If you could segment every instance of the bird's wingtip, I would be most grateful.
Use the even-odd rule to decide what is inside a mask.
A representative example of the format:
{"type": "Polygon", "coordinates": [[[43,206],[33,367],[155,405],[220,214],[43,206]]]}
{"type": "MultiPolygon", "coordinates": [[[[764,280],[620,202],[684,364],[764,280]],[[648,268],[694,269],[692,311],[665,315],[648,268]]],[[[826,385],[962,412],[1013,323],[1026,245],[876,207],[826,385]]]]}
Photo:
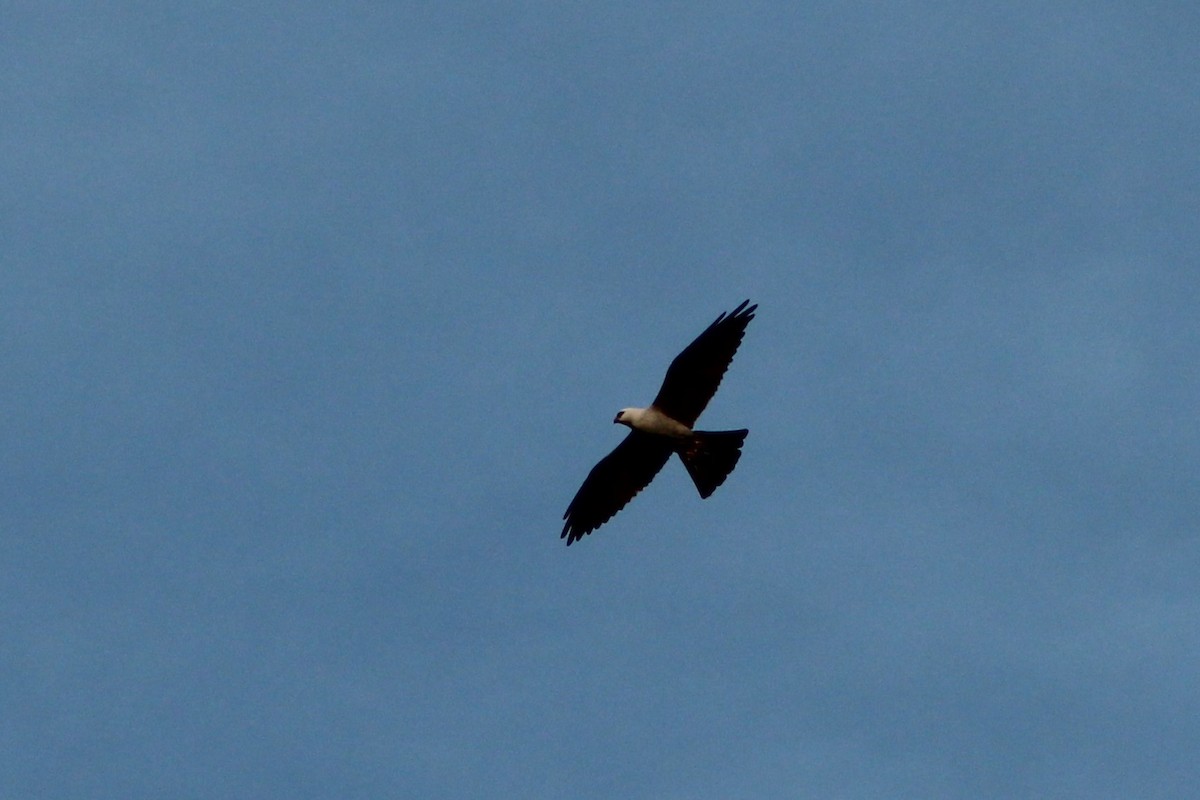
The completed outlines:
{"type": "Polygon", "coordinates": [[[753,318],[754,313],[758,307],[757,303],[751,305],[749,297],[740,303],[733,311],[727,313],[723,313],[718,320],[726,317],[744,319],[748,320],[753,318]]]}

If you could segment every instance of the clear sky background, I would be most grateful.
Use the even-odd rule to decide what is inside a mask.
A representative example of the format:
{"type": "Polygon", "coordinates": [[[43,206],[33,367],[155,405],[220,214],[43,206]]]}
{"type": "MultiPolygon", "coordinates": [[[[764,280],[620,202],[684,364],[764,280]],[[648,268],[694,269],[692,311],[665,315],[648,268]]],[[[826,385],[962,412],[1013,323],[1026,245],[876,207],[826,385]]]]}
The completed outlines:
{"type": "Polygon", "coordinates": [[[1200,224],[1200,9],[1184,2],[838,3],[6,3],[0,14],[0,459],[0,798],[1192,798],[1200,781],[1200,224]],[[614,411],[650,401],[671,358],[708,323],[747,297],[762,307],[701,427],[751,429],[740,467],[711,499],[701,502],[677,461],[613,521],[568,550],[559,539],[562,512],[590,468],[622,438],[614,411]]]}

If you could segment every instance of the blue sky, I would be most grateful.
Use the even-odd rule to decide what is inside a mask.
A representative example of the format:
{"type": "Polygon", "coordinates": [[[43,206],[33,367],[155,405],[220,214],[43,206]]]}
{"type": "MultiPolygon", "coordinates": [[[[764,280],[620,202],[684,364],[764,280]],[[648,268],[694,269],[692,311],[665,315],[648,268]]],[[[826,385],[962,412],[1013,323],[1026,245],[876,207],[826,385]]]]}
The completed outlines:
{"type": "Polygon", "coordinates": [[[1200,12],[1164,3],[666,3],[264,4],[21,4],[0,11],[0,272],[1,454],[0,513],[0,797],[1184,798],[1200,780],[1199,424],[1200,12]],[[711,320],[748,297],[761,309],[702,427],[751,429],[738,471],[704,502],[676,462],[609,525],[568,550],[558,538],[563,510],[591,466],[621,439],[614,411],[650,401],[671,358],[711,320]]]}

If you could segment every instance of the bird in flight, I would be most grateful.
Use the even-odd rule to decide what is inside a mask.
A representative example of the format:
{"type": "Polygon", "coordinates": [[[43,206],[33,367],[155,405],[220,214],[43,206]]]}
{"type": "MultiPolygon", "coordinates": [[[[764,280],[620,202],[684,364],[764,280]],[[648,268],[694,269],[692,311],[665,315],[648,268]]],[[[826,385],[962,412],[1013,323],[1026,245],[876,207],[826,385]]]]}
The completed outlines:
{"type": "Polygon", "coordinates": [[[560,538],[565,538],[568,546],[604,524],[646,487],[674,453],[678,454],[702,498],[707,498],[724,482],[739,460],[748,429],[709,432],[693,430],[693,425],[716,391],[741,342],[757,307],[746,300],[730,313],[723,313],[672,361],[657,396],[648,408],[626,408],[619,411],[612,422],[628,426],[631,430],[624,440],[592,469],[564,514],[565,523],[560,538]]]}

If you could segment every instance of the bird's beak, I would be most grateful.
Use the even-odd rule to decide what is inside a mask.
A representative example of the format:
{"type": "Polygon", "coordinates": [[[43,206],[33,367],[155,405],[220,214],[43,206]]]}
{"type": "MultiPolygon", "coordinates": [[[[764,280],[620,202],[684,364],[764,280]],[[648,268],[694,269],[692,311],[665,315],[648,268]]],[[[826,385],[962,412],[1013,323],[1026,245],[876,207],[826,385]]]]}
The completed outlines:
{"type": "Polygon", "coordinates": [[[620,415],[618,414],[619,415],[615,416],[613,422],[614,424],[619,423],[620,419],[620,415]]]}

